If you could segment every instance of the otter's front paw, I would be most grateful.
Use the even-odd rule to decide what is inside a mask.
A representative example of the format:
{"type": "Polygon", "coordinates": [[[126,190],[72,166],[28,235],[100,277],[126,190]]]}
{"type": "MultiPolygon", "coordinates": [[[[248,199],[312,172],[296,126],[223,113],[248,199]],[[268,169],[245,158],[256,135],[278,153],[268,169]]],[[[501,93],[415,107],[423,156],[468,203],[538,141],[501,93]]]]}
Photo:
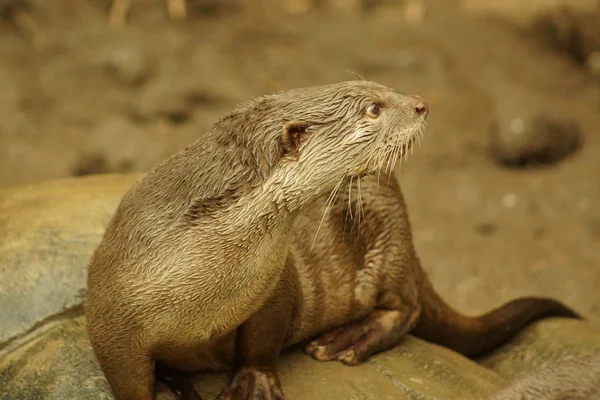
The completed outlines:
{"type": "Polygon", "coordinates": [[[251,368],[244,368],[237,372],[228,388],[223,391],[216,400],[287,400],[282,390],[277,374],[274,372],[263,372],[257,369],[251,368]]]}

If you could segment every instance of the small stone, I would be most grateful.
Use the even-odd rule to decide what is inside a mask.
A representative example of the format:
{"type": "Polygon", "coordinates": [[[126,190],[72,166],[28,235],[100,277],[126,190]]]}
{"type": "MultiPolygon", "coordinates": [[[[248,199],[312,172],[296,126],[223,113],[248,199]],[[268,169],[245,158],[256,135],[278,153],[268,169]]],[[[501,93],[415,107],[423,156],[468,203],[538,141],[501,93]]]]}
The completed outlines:
{"type": "Polygon", "coordinates": [[[556,163],[573,153],[581,146],[582,138],[578,125],[572,121],[550,118],[542,114],[531,116],[520,115],[504,119],[500,118],[496,120],[491,129],[491,149],[495,161],[502,166],[515,167],[523,167],[536,166],[556,163]]]}
{"type": "Polygon", "coordinates": [[[590,197],[583,197],[579,200],[578,204],[578,208],[583,211],[589,210],[591,206],[591,202],[589,198],[590,197]]]}
{"type": "Polygon", "coordinates": [[[509,208],[513,208],[517,205],[518,201],[518,200],[517,196],[513,193],[506,193],[502,198],[502,203],[504,207],[509,208]]]}
{"type": "Polygon", "coordinates": [[[588,227],[589,227],[589,231],[592,237],[596,238],[600,238],[600,219],[590,219],[588,227]]]}
{"type": "Polygon", "coordinates": [[[327,7],[337,15],[339,13],[345,15],[350,15],[355,13],[360,12],[365,8],[369,8],[371,2],[363,0],[328,0],[327,7]]]}
{"type": "Polygon", "coordinates": [[[219,15],[234,12],[242,8],[245,2],[244,0],[196,0],[194,1],[189,1],[187,5],[188,14],[219,15]]]}
{"type": "Polygon", "coordinates": [[[314,5],[312,1],[308,0],[286,0],[284,3],[286,11],[290,14],[302,14],[309,11],[314,5]]]}
{"type": "Polygon", "coordinates": [[[425,4],[423,0],[408,0],[405,5],[405,18],[408,23],[412,25],[419,25],[424,21],[426,13],[426,9],[425,4]]]}
{"type": "Polygon", "coordinates": [[[72,176],[80,176],[94,174],[111,173],[142,172],[147,170],[163,157],[163,152],[167,145],[168,137],[156,134],[151,128],[142,126],[123,116],[116,115],[108,118],[90,131],[84,147],[72,168],[72,176]]]}
{"type": "Polygon", "coordinates": [[[157,80],[147,87],[142,94],[139,105],[139,110],[141,114],[149,117],[163,117],[175,124],[183,123],[187,121],[193,111],[193,103],[188,95],[188,92],[183,85],[174,84],[170,80],[157,80]]]}
{"type": "Polygon", "coordinates": [[[110,45],[103,49],[99,53],[100,61],[109,74],[113,76],[118,82],[131,87],[139,86],[149,80],[153,73],[154,66],[151,59],[141,46],[140,41],[132,40],[123,39],[117,42],[111,42],[110,45]]]}
{"type": "Polygon", "coordinates": [[[593,77],[600,81],[600,50],[596,50],[591,52],[588,56],[587,63],[587,67],[592,75],[593,75],[593,77]]]}
{"type": "Polygon", "coordinates": [[[492,236],[497,230],[497,226],[491,223],[481,223],[475,227],[475,231],[479,234],[483,236],[492,236]]]}
{"type": "Polygon", "coordinates": [[[99,174],[115,172],[117,171],[111,171],[111,169],[106,158],[103,154],[88,154],[81,156],[72,172],[72,176],[82,176],[94,174],[99,174]]]}
{"type": "Polygon", "coordinates": [[[542,227],[536,227],[538,228],[534,228],[532,232],[532,236],[534,239],[538,239],[543,237],[546,233],[546,229],[542,227]]]}
{"type": "Polygon", "coordinates": [[[11,13],[15,7],[22,7],[26,1],[22,0],[0,0],[0,17],[4,16],[11,13]]]}
{"type": "Polygon", "coordinates": [[[21,93],[13,75],[8,68],[1,64],[0,65],[0,108],[13,108],[17,107],[21,99],[21,93]]]}

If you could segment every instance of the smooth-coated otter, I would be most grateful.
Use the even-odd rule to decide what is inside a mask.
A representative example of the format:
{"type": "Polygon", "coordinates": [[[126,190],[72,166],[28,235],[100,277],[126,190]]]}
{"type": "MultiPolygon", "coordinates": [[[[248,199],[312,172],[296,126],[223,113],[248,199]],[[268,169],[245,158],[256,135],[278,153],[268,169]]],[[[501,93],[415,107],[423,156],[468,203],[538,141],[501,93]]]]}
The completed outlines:
{"type": "Polygon", "coordinates": [[[559,362],[549,365],[515,380],[490,398],[489,400],[511,400],[515,399],[524,400],[600,400],[600,351],[567,358],[559,362]]]}
{"type": "Polygon", "coordinates": [[[275,364],[282,348],[314,338],[305,350],[318,360],[339,360],[352,366],[398,343],[407,331],[470,356],[480,355],[509,339],[529,322],[545,316],[578,316],[556,300],[541,298],[520,298],[480,317],[471,319],[455,312],[437,296],[421,267],[413,245],[406,207],[397,181],[380,173],[392,173],[394,162],[405,153],[423,131],[429,110],[422,98],[402,93],[373,82],[355,81],[287,91],[260,97],[243,104],[219,120],[205,136],[149,172],[124,195],[89,263],[87,315],[89,336],[99,362],[117,400],[150,400],[155,398],[155,365],[190,371],[234,369],[233,379],[218,399],[284,399],[275,364]]]}

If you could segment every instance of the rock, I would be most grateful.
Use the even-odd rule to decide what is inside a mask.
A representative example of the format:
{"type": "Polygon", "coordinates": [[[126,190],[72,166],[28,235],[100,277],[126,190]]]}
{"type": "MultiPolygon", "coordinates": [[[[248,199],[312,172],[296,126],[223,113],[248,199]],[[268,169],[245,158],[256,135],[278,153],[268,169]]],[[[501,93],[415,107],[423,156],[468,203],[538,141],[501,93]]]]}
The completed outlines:
{"type": "Polygon", "coordinates": [[[582,143],[582,137],[578,125],[574,122],[569,120],[550,117],[545,113],[532,111],[525,108],[512,108],[498,114],[490,129],[490,143],[491,151],[495,161],[502,166],[515,167],[524,167],[537,166],[556,163],[578,150],[582,143]]]}
{"type": "Polygon", "coordinates": [[[513,382],[494,395],[490,400],[502,400],[523,399],[527,398],[543,400],[562,399],[592,400],[600,398],[600,351],[576,357],[570,357],[526,375],[513,382]]]}
{"type": "Polygon", "coordinates": [[[83,400],[101,399],[106,400],[113,399],[108,385],[96,360],[85,331],[85,322],[82,316],[74,319],[55,323],[39,337],[32,338],[17,349],[0,359],[0,400],[31,400],[35,399],[54,400],[74,399],[83,400]]]}
{"type": "Polygon", "coordinates": [[[287,13],[292,14],[301,14],[310,11],[315,6],[313,1],[309,0],[286,0],[282,2],[287,13]]]}
{"type": "MultiPolygon", "coordinates": [[[[300,400],[319,399],[349,399],[382,400],[411,399],[438,400],[487,399],[508,383],[495,372],[442,347],[408,336],[396,347],[373,357],[362,365],[355,367],[346,366],[338,362],[317,362],[296,348],[283,354],[278,367],[285,390],[290,399],[300,400]]],[[[22,345],[0,354],[0,385],[3,389],[0,400],[42,398],[46,400],[79,399],[112,399],[109,388],[97,363],[86,335],[84,318],[80,316],[72,319],[50,323],[47,329],[24,339],[22,345]]],[[[537,324],[517,339],[516,348],[526,343],[538,359],[556,358],[555,349],[539,331],[558,331],[575,333],[571,339],[571,344],[582,338],[592,348],[600,349],[598,334],[588,327],[585,322],[554,319],[537,324]],[[545,346],[535,345],[540,340],[545,346]],[[595,334],[595,341],[590,338],[595,334]]],[[[228,382],[229,373],[200,373],[192,380],[203,399],[213,399],[228,382]]],[[[514,346],[508,345],[486,360],[488,364],[500,354],[512,354],[505,359],[518,366],[522,361],[519,351],[513,354],[514,346]]]]}
{"type": "Polygon", "coordinates": [[[161,136],[154,126],[149,127],[135,123],[129,118],[119,115],[109,116],[89,132],[88,137],[78,159],[72,169],[72,174],[76,176],[91,174],[139,172],[145,172],[153,166],[160,160],[165,157],[164,152],[169,148],[172,141],[172,134],[161,136]]]}
{"type": "Polygon", "coordinates": [[[193,111],[193,104],[188,95],[188,91],[185,85],[174,83],[172,80],[163,79],[159,80],[155,80],[142,92],[139,107],[140,114],[146,117],[163,117],[173,123],[182,123],[187,121],[190,117],[193,111]]]}
{"type": "Polygon", "coordinates": [[[370,1],[360,0],[329,0],[325,2],[325,6],[327,10],[335,15],[350,15],[360,13],[362,12],[364,8],[369,6],[370,1]]]}
{"type": "Polygon", "coordinates": [[[532,25],[531,30],[536,38],[553,50],[565,56],[578,65],[585,67],[594,74],[595,62],[595,52],[600,51],[600,27],[597,22],[600,17],[600,8],[594,11],[582,12],[578,12],[566,10],[556,10],[539,17],[532,25]]]}
{"type": "MultiPolygon", "coordinates": [[[[497,393],[493,400],[520,398],[515,396],[508,397],[528,384],[534,383],[536,379],[542,381],[536,374],[547,369],[546,374],[550,373],[552,366],[572,362],[574,358],[587,357],[593,354],[597,354],[595,363],[589,366],[600,370],[600,351],[600,329],[585,321],[560,318],[553,318],[539,321],[520,332],[511,342],[479,360],[482,365],[488,367],[507,379],[511,383],[497,393]]],[[[588,388],[580,388],[582,393],[592,390],[589,386],[593,386],[600,378],[591,376],[582,377],[581,383],[588,385],[588,388]]],[[[545,400],[564,398],[556,396],[542,397],[539,393],[535,396],[525,398],[545,400]]],[[[568,397],[575,399],[595,399],[595,397],[568,397]]],[[[573,382],[562,378],[564,385],[573,382]]],[[[561,389],[552,384],[557,389],[561,389]]]]}
{"type": "Polygon", "coordinates": [[[12,12],[14,8],[19,7],[23,7],[26,1],[22,0],[0,0],[0,17],[4,17],[12,12]]]}
{"type": "Polygon", "coordinates": [[[213,15],[211,16],[226,14],[235,12],[241,9],[244,5],[244,0],[197,0],[192,2],[188,2],[188,13],[190,14],[213,15]]]}
{"type": "Polygon", "coordinates": [[[97,57],[97,61],[117,82],[130,87],[140,86],[151,78],[154,72],[155,68],[154,62],[142,46],[142,40],[134,35],[122,35],[110,42],[98,51],[94,53],[94,57],[97,57]]]}
{"type": "MultiPolygon", "coordinates": [[[[483,400],[505,382],[496,374],[448,350],[408,336],[402,344],[373,358],[369,362],[357,367],[349,367],[337,362],[322,363],[314,360],[297,349],[287,352],[280,360],[279,367],[282,383],[289,398],[294,400],[331,399],[399,400],[413,398],[428,400],[457,400],[465,398],[483,400]]],[[[33,399],[55,400],[72,399],[112,399],[108,386],[96,361],[86,334],[84,317],[78,317],[70,320],[56,322],[38,336],[29,338],[22,345],[0,359],[0,385],[3,389],[0,400],[33,399]]],[[[229,380],[229,374],[201,373],[194,380],[195,386],[204,399],[213,399],[229,380]]]]}
{"type": "Polygon", "coordinates": [[[590,72],[595,79],[599,81],[600,81],[600,50],[593,50],[589,55],[586,62],[587,62],[587,67],[590,72]]]}
{"type": "MultiPolygon", "coordinates": [[[[141,174],[99,176],[55,181],[0,191],[0,271],[4,279],[0,281],[0,400],[41,399],[49,400],[76,399],[112,399],[107,383],[97,363],[86,334],[84,316],[79,312],[63,313],[64,309],[80,306],[84,300],[85,270],[88,260],[121,196],[141,174]]],[[[587,321],[555,318],[537,322],[523,331],[510,343],[475,362],[445,348],[408,336],[394,348],[374,356],[361,366],[349,367],[337,362],[317,362],[296,348],[284,353],[279,362],[281,380],[290,399],[307,400],[316,398],[381,400],[404,399],[438,400],[487,399],[513,379],[553,361],[558,361],[566,357],[600,349],[600,332],[587,321]]],[[[212,399],[228,382],[229,374],[200,373],[192,379],[204,399],[212,399]]]]}
{"type": "Polygon", "coordinates": [[[105,176],[47,182],[35,185],[0,190],[0,299],[0,345],[12,338],[22,334],[37,324],[62,311],[80,306],[84,299],[86,283],[86,268],[89,257],[100,240],[106,224],[122,195],[139,175],[113,176],[105,176]]]}
{"type": "Polygon", "coordinates": [[[496,126],[492,129],[492,146],[495,158],[498,163],[507,166],[524,167],[556,163],[577,150],[581,144],[581,136],[578,125],[571,121],[553,119],[543,115],[538,115],[530,119],[525,119],[517,117],[509,120],[498,121],[496,126]]]}
{"type": "Polygon", "coordinates": [[[10,69],[6,67],[0,62],[0,86],[3,90],[0,90],[0,108],[10,108],[13,112],[17,107],[21,100],[21,94],[20,89],[15,81],[15,76],[11,73],[10,69]]]}
{"type": "MultiPolygon", "coordinates": [[[[297,349],[284,353],[279,364],[282,383],[289,398],[297,400],[312,399],[353,399],[358,398],[367,400],[400,399],[446,400],[473,399],[486,399],[492,393],[499,389],[505,381],[493,372],[445,348],[431,344],[408,335],[399,345],[392,349],[374,356],[362,365],[355,367],[346,366],[338,362],[317,362],[297,349]]],[[[194,382],[204,398],[213,399],[228,381],[227,374],[216,377],[212,374],[200,374],[194,382]]]]}
{"type": "Polygon", "coordinates": [[[532,0],[525,2],[518,0],[461,0],[460,3],[462,8],[466,11],[474,14],[499,16],[519,25],[526,26],[549,12],[559,12],[563,10],[582,12],[593,12],[598,9],[598,4],[596,0],[532,0]]]}
{"type": "Polygon", "coordinates": [[[600,329],[585,321],[560,318],[552,318],[539,321],[525,329],[509,343],[489,355],[478,360],[483,365],[495,371],[500,375],[510,380],[516,379],[526,373],[546,366],[551,363],[558,362],[568,357],[587,354],[591,352],[600,351],[600,329]]]}

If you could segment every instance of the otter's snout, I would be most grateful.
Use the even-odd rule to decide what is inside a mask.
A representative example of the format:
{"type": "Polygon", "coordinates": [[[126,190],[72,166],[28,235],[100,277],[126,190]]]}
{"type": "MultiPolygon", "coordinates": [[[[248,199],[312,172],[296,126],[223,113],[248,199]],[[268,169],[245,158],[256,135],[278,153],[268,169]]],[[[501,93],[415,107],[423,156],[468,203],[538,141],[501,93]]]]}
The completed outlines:
{"type": "Polygon", "coordinates": [[[410,106],[413,107],[417,115],[424,116],[422,117],[427,118],[429,112],[429,108],[427,104],[424,99],[416,95],[409,95],[407,100],[408,100],[410,106]]]}
{"type": "Polygon", "coordinates": [[[429,113],[429,109],[428,105],[423,98],[417,95],[410,94],[397,91],[394,92],[400,96],[400,101],[409,108],[411,108],[415,111],[418,116],[422,116],[426,119],[429,113]]]}

